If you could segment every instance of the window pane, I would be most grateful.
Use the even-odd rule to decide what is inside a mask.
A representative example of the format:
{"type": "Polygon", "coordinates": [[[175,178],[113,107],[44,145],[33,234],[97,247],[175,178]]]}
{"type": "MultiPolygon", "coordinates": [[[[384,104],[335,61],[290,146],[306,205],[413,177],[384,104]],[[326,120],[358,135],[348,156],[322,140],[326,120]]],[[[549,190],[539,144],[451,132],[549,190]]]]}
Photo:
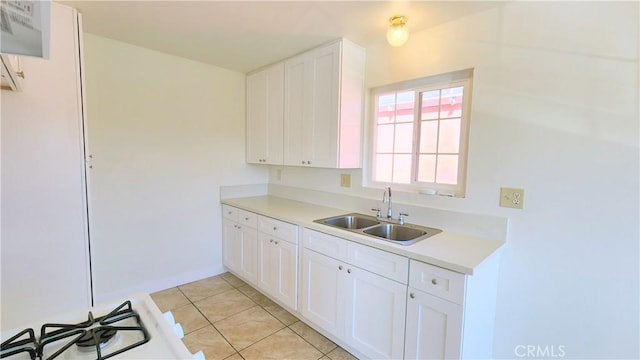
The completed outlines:
{"type": "Polygon", "coordinates": [[[392,163],[393,155],[381,154],[377,154],[375,157],[375,173],[374,180],[380,182],[392,182],[392,163]]]}
{"type": "Polygon", "coordinates": [[[376,152],[379,153],[389,153],[393,152],[394,127],[394,124],[388,125],[377,125],[377,142],[376,147],[377,145],[376,152]]]}
{"type": "Polygon", "coordinates": [[[438,121],[421,121],[420,142],[420,153],[435,153],[437,148],[438,128],[438,121]]]}
{"type": "Polygon", "coordinates": [[[405,155],[394,155],[393,180],[394,183],[400,183],[409,184],[411,181],[411,154],[405,155]]]}
{"type": "Polygon", "coordinates": [[[377,108],[376,121],[377,124],[390,123],[394,122],[395,106],[395,94],[389,94],[385,95],[378,96],[377,108]]]}
{"type": "Polygon", "coordinates": [[[397,93],[396,122],[413,122],[414,118],[415,92],[412,91],[408,92],[397,93]]]}
{"type": "Polygon", "coordinates": [[[404,123],[402,124],[397,124],[395,130],[395,144],[394,153],[411,153],[413,148],[412,144],[413,142],[413,123],[404,123]]]}
{"type": "Polygon", "coordinates": [[[438,117],[440,98],[440,93],[439,89],[434,91],[424,92],[423,91],[422,96],[421,120],[430,120],[437,119],[438,117]]]}
{"type": "Polygon", "coordinates": [[[458,164],[458,155],[438,155],[436,178],[437,183],[452,184],[457,184],[458,164]]]}
{"type": "Polygon", "coordinates": [[[442,89],[440,112],[440,118],[444,118],[461,117],[462,111],[463,87],[455,87],[455,88],[442,89]]]}
{"type": "Polygon", "coordinates": [[[450,120],[440,120],[440,127],[438,149],[439,153],[459,153],[460,127],[461,119],[452,119],[450,120]]]}
{"type": "Polygon", "coordinates": [[[418,178],[418,182],[435,182],[435,175],[436,155],[420,155],[419,159],[418,178]]]}

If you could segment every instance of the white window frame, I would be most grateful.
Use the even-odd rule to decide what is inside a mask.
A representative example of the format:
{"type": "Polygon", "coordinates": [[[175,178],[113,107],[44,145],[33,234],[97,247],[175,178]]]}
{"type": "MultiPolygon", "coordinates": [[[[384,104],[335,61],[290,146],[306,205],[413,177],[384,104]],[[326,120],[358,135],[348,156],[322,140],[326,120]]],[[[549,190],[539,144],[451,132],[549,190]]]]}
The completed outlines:
{"type": "Polygon", "coordinates": [[[428,193],[434,189],[438,194],[457,197],[466,197],[466,187],[468,156],[468,146],[473,78],[473,69],[466,69],[449,73],[431,76],[387,85],[370,89],[369,94],[370,105],[368,114],[368,150],[363,179],[365,187],[380,188],[391,186],[397,190],[416,193],[428,193]],[[434,90],[448,88],[458,86],[464,86],[464,93],[461,118],[457,184],[417,182],[418,156],[420,129],[419,108],[420,98],[419,93],[434,90]],[[384,94],[406,92],[404,91],[416,91],[414,117],[411,180],[410,184],[379,182],[372,179],[375,173],[376,119],[376,113],[377,97],[384,94]]]}

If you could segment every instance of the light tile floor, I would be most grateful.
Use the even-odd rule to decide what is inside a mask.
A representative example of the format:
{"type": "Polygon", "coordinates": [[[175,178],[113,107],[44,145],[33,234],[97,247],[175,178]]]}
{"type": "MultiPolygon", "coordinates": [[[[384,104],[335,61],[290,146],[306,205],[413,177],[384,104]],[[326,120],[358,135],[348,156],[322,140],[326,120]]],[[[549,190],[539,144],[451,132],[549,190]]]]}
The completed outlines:
{"type": "Polygon", "coordinates": [[[252,287],[229,272],[220,275],[161,291],[150,295],[162,312],[171,311],[176,321],[182,325],[185,335],[183,342],[192,353],[202,350],[207,360],[224,359],[269,359],[352,360],[356,358],[310,327],[252,287]]]}

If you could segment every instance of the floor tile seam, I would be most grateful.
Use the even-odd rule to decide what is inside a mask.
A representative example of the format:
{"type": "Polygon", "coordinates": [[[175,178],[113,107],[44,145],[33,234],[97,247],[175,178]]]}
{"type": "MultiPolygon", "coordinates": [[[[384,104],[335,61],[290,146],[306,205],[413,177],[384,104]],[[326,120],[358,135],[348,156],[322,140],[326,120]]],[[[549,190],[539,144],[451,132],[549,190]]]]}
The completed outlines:
{"type": "Polygon", "coordinates": [[[239,354],[241,350],[242,351],[246,350],[249,348],[266,339],[271,336],[272,336],[288,327],[284,326],[283,327],[276,330],[271,333],[255,341],[249,345],[238,351],[239,354]]]}
{"type": "Polygon", "coordinates": [[[193,300],[186,295],[187,294],[184,295],[187,299],[193,303],[202,301],[221,294],[229,292],[233,290],[237,290],[241,293],[243,293],[230,285],[232,287],[230,288],[216,293],[212,295],[201,298],[202,299],[193,300]]]}
{"type": "MultiPolygon", "coordinates": [[[[205,320],[207,320],[207,323],[207,324],[202,325],[202,326],[192,330],[188,332],[184,332],[184,336],[188,336],[186,335],[192,334],[211,325],[212,325],[205,316],[205,320]]],[[[183,329],[184,331],[184,327],[181,323],[180,325],[183,329]]]]}
{"type": "MultiPolygon", "coordinates": [[[[339,346],[336,344],[331,340],[327,338],[323,335],[319,333],[317,333],[324,337],[335,345],[335,347],[330,350],[326,353],[313,344],[309,341],[301,334],[300,334],[293,329],[291,327],[292,323],[291,325],[287,326],[293,333],[297,335],[314,348],[320,352],[324,356],[336,349],[339,346]]],[[[301,320],[299,321],[303,322],[305,325],[309,326],[301,320]]],[[[296,321],[294,324],[297,323],[296,321]]],[[[312,329],[314,328],[309,327],[312,329]]]]}

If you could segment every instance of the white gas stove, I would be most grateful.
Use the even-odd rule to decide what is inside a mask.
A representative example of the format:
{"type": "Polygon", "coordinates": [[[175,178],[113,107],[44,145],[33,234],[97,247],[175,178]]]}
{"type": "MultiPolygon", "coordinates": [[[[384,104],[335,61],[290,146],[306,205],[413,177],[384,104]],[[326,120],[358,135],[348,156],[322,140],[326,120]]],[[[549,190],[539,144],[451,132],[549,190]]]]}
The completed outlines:
{"type": "Polygon", "coordinates": [[[173,316],[164,316],[147,294],[137,294],[126,299],[92,307],[86,311],[53,317],[42,323],[8,331],[3,331],[0,358],[15,359],[129,359],[190,359],[195,357],[187,349],[176,332],[170,322],[173,316]]]}

